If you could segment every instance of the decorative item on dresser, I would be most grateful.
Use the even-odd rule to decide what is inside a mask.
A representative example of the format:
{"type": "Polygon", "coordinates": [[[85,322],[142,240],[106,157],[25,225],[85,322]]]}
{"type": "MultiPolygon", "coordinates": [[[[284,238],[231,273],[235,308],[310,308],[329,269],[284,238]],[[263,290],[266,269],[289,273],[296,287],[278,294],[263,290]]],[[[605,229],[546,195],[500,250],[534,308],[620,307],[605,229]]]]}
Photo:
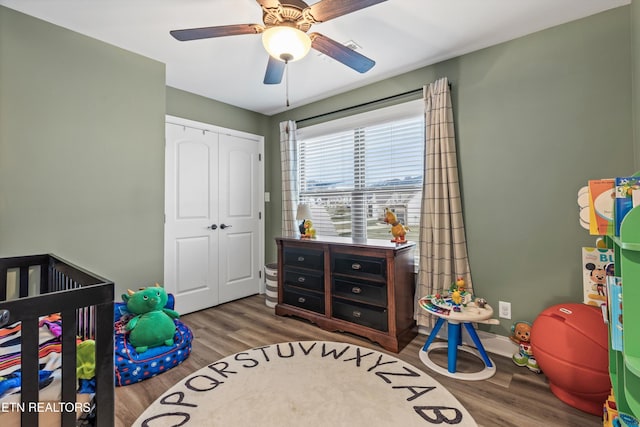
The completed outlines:
{"type": "Polygon", "coordinates": [[[291,315],[309,320],[325,330],[348,332],[368,338],[390,351],[398,352],[418,334],[413,317],[414,303],[414,242],[398,244],[383,240],[358,240],[350,238],[318,236],[315,240],[304,240],[288,237],[276,237],[278,249],[278,303],[276,307],[276,315],[291,315]]]}
{"type": "Polygon", "coordinates": [[[305,221],[312,218],[310,207],[306,204],[299,203],[297,209],[296,216],[296,220],[300,221],[299,227],[299,231],[301,236],[305,235],[305,221]]]}

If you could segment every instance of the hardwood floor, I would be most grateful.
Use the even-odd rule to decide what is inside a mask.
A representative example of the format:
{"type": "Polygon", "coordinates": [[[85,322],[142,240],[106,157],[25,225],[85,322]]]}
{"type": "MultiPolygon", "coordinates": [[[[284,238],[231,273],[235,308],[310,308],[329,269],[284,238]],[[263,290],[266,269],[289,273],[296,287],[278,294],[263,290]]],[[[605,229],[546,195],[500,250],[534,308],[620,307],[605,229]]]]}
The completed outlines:
{"type": "MultiPolygon", "coordinates": [[[[147,407],[170,387],[191,373],[216,360],[253,347],[290,341],[317,340],[346,342],[388,353],[424,371],[445,386],[465,407],[480,426],[485,427],[579,427],[602,426],[602,418],[584,413],[563,403],[550,392],[545,375],[533,373],[525,368],[517,367],[510,359],[492,354],[491,358],[496,364],[497,372],[491,379],[480,381],[462,381],[438,374],[426,367],[419,358],[419,351],[427,337],[419,335],[398,354],[388,352],[369,340],[347,334],[327,332],[306,321],[295,318],[275,316],[273,309],[264,304],[264,295],[256,295],[247,298],[183,316],[182,321],[191,328],[195,336],[192,353],[184,363],[158,376],[136,384],[116,389],[116,426],[129,427],[147,407]]],[[[466,357],[466,352],[459,352],[458,371],[478,371],[482,363],[473,356],[466,357]]],[[[446,367],[446,349],[432,351],[432,360],[446,367]]]]}

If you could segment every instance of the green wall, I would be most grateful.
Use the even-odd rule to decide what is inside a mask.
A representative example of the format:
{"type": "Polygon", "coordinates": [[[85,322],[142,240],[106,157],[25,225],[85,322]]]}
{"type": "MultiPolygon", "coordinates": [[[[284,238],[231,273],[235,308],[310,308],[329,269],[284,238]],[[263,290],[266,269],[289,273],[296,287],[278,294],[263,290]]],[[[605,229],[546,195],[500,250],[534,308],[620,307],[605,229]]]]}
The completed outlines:
{"type": "Polygon", "coordinates": [[[264,136],[268,123],[266,116],[166,86],[164,64],[0,6],[0,183],[0,257],[52,252],[115,281],[118,289],[116,297],[125,290],[163,281],[164,183],[164,122],[167,114],[264,136]]]}
{"type": "MultiPolygon", "coordinates": [[[[628,173],[638,168],[639,131],[639,58],[631,53],[639,47],[640,7],[631,5],[570,23],[421,69],[271,117],[258,114],[165,86],[164,65],[0,6],[0,257],[43,252],[54,252],[116,281],[121,290],[163,280],[163,212],[164,116],[168,114],[266,136],[266,188],[272,200],[266,207],[266,262],[275,261],[274,237],[280,233],[281,205],[278,122],[288,119],[296,120],[419,88],[445,75],[452,81],[461,181],[475,291],[495,305],[498,300],[511,301],[514,319],[533,320],[542,309],[558,301],[581,300],[580,246],[592,244],[593,238],[578,225],[577,191],[588,179],[628,173]]],[[[511,321],[505,321],[491,331],[506,335],[511,321]]]]}
{"type": "MultiPolygon", "coordinates": [[[[497,307],[498,300],[511,301],[513,320],[532,320],[545,308],[556,303],[582,300],[581,246],[593,245],[594,239],[578,223],[577,191],[588,179],[621,175],[634,172],[630,84],[631,78],[631,32],[628,7],[622,7],[427,67],[275,116],[270,139],[276,142],[275,124],[284,119],[300,119],[418,88],[445,75],[451,80],[468,247],[475,292],[497,307]]],[[[267,243],[280,232],[276,195],[280,195],[279,164],[271,162],[268,167],[273,204],[267,243]]],[[[506,336],[512,321],[503,321],[500,326],[485,328],[506,336]]],[[[275,259],[275,245],[267,246],[267,260],[275,259]]],[[[269,148],[272,159],[278,159],[275,143],[269,148]]]]}
{"type": "Polygon", "coordinates": [[[114,281],[121,289],[134,288],[163,281],[163,258],[165,65],[5,8],[0,7],[0,215],[0,257],[52,252],[114,281]]]}
{"type": "Polygon", "coordinates": [[[261,114],[233,106],[188,92],[167,86],[167,114],[178,117],[184,118],[257,135],[265,135],[267,131],[269,123],[269,118],[261,114]]]}

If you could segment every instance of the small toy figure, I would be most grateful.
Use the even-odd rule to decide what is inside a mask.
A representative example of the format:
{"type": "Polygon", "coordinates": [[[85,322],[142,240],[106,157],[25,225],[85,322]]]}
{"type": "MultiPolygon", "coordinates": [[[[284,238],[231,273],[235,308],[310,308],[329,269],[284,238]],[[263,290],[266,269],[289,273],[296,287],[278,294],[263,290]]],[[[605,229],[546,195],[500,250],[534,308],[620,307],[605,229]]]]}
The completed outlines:
{"type": "Polygon", "coordinates": [[[460,312],[461,310],[460,306],[462,303],[463,299],[460,291],[456,290],[451,293],[451,297],[452,307],[455,312],[460,312]]]}
{"type": "Polygon", "coordinates": [[[466,307],[472,300],[472,294],[466,291],[466,286],[464,278],[462,276],[458,276],[455,282],[450,285],[449,289],[450,295],[453,305],[458,307],[461,306],[466,307]]]}
{"type": "Polygon", "coordinates": [[[392,234],[393,238],[390,242],[401,243],[406,243],[406,232],[411,230],[399,222],[395,213],[388,208],[385,208],[384,222],[391,225],[390,233],[392,234]]]}
{"type": "Polygon", "coordinates": [[[314,227],[313,226],[312,221],[308,219],[304,221],[304,233],[300,234],[302,238],[315,238],[316,236],[316,231],[314,227]]]}
{"type": "Polygon", "coordinates": [[[460,291],[456,290],[457,291],[453,291],[451,295],[451,299],[453,303],[454,304],[459,306],[462,302],[462,296],[460,291]]]}
{"type": "Polygon", "coordinates": [[[531,324],[524,321],[518,321],[512,325],[511,329],[512,335],[509,337],[512,341],[519,345],[519,351],[513,354],[512,359],[517,366],[525,366],[533,372],[540,373],[541,371],[533,355],[532,347],[530,343],[531,333],[531,324]]]}

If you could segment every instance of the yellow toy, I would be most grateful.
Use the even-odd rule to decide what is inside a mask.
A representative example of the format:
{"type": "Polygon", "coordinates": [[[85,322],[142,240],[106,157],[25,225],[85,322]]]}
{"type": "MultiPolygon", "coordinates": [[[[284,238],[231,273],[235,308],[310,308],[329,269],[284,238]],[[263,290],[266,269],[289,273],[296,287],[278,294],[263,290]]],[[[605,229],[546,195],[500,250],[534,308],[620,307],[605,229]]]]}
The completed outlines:
{"type": "Polygon", "coordinates": [[[389,232],[390,232],[394,238],[390,241],[397,243],[406,243],[406,232],[411,230],[399,222],[395,213],[388,208],[385,208],[385,213],[384,222],[392,226],[389,232]]]}
{"type": "Polygon", "coordinates": [[[456,290],[451,294],[451,298],[452,302],[456,305],[460,305],[462,302],[462,296],[460,291],[456,290]]]}
{"type": "Polygon", "coordinates": [[[451,284],[450,289],[449,287],[450,296],[454,311],[460,312],[461,310],[460,306],[466,307],[472,300],[472,295],[464,289],[466,289],[465,279],[461,276],[458,276],[455,282],[451,284]]]}
{"type": "Polygon", "coordinates": [[[316,231],[314,227],[313,226],[312,221],[308,219],[304,221],[304,228],[305,232],[300,236],[303,238],[315,238],[316,236],[316,231]]]}

